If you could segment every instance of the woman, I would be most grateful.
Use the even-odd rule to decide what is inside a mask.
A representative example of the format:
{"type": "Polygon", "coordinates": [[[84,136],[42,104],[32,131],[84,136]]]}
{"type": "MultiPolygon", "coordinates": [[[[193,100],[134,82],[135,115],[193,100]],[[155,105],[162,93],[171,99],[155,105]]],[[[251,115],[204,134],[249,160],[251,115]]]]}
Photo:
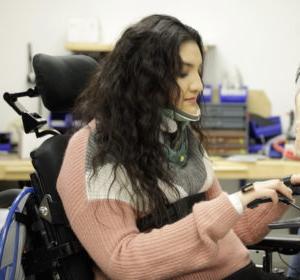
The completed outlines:
{"type": "MultiPolygon", "coordinates": [[[[222,191],[202,144],[203,137],[199,126],[200,112],[196,97],[204,90],[201,77],[203,62],[203,45],[198,33],[175,18],[163,15],[151,15],[127,29],[117,43],[114,49],[104,62],[91,83],[79,100],[77,111],[81,120],[86,125],[72,136],[65,154],[57,185],[67,216],[75,233],[96,264],[95,279],[238,279],[247,276],[251,279],[277,279],[270,275],[263,275],[252,265],[245,244],[255,243],[263,238],[268,231],[267,224],[280,217],[287,207],[278,202],[277,191],[292,200],[291,191],[279,179],[255,183],[247,192],[239,192],[229,195],[222,191]],[[177,221],[172,220],[168,212],[169,204],[200,193],[202,201],[195,203],[190,213],[181,214],[187,209],[179,208],[177,221]],[[138,230],[137,221],[150,213],[153,219],[151,227],[138,230]],[[273,200],[252,210],[246,208],[251,201],[267,196],[273,200]]],[[[299,182],[299,176],[293,175],[292,182],[299,182]]]]}

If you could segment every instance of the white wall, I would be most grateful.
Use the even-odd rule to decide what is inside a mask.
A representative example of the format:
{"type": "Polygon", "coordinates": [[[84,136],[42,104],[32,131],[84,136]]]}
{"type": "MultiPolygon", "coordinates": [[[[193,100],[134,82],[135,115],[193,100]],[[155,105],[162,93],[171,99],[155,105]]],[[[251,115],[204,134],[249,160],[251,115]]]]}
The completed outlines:
{"type": "MultiPolygon", "coordinates": [[[[286,112],[293,108],[295,71],[300,61],[300,0],[189,0],[191,1],[157,0],[148,1],[142,0],[128,0],[124,1],[110,0],[102,1],[98,0],[53,0],[49,1],[35,0],[0,0],[0,63],[0,92],[9,91],[20,91],[27,88],[26,77],[28,64],[26,54],[26,44],[31,41],[34,53],[45,53],[58,55],[67,53],[64,49],[68,18],[73,17],[98,17],[101,35],[100,40],[105,43],[109,43],[117,39],[121,31],[128,25],[146,15],[153,13],[165,13],[173,15],[197,29],[202,35],[205,42],[216,45],[216,49],[210,55],[207,67],[206,80],[216,85],[225,71],[235,66],[239,68],[246,84],[253,89],[264,89],[272,100],[274,114],[285,116],[286,112]]],[[[8,128],[16,117],[15,113],[0,99],[0,131],[8,128]]],[[[37,107],[37,102],[28,102],[32,109],[37,107]]]]}

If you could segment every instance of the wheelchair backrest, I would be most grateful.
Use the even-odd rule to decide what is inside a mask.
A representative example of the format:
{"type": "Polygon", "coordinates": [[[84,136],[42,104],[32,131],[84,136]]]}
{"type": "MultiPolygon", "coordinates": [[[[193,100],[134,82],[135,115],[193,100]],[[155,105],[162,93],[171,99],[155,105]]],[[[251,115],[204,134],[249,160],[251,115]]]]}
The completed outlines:
{"type": "MultiPolygon", "coordinates": [[[[55,270],[60,279],[65,280],[93,279],[91,260],[81,246],[78,240],[71,229],[68,221],[65,215],[61,201],[56,190],[56,180],[58,176],[63,157],[70,135],[57,135],[48,139],[37,149],[31,153],[32,161],[34,168],[36,172],[31,175],[31,180],[34,187],[37,198],[37,202],[47,235],[47,246],[51,249],[48,251],[56,251],[49,258],[44,260],[45,270],[40,272],[33,272],[38,280],[44,278],[55,270]],[[52,267],[46,263],[55,263],[55,267],[52,267]],[[48,209],[45,213],[41,209],[48,209]]],[[[32,265],[35,261],[40,262],[37,259],[33,261],[29,259],[27,267],[32,265]]],[[[47,250],[44,250],[45,254],[47,254],[47,250]]]]}
{"type": "MultiPolygon", "coordinates": [[[[54,136],[44,141],[40,147],[31,153],[32,163],[36,172],[31,175],[31,181],[36,192],[38,207],[48,235],[48,246],[55,251],[54,257],[55,269],[60,278],[68,280],[92,279],[91,261],[80,245],[78,240],[72,231],[65,215],[61,201],[56,190],[56,182],[63,159],[64,153],[71,135],[69,134],[54,136]]],[[[86,85],[91,75],[95,70],[98,64],[95,60],[89,57],[81,55],[53,56],[38,54],[33,59],[33,66],[36,76],[36,88],[41,97],[46,108],[52,112],[69,112],[73,105],[76,98],[86,85]]],[[[36,278],[44,279],[45,273],[36,278]]]]}
{"type": "Polygon", "coordinates": [[[50,194],[53,200],[60,201],[58,194],[55,187],[57,178],[59,174],[60,168],[62,163],[65,150],[67,146],[70,135],[65,134],[63,135],[59,135],[49,138],[44,142],[40,146],[40,147],[30,153],[31,158],[33,166],[36,171],[38,175],[40,186],[38,195],[41,199],[45,194],[50,194]]]}
{"type": "MultiPolygon", "coordinates": [[[[27,227],[28,245],[22,257],[22,264],[26,275],[34,275],[35,280],[59,279],[64,280],[92,279],[93,275],[91,267],[91,260],[83,249],[70,227],[64,212],[61,201],[56,190],[56,182],[61,166],[66,148],[71,134],[58,134],[46,140],[35,150],[30,153],[35,171],[31,176],[31,183],[34,191],[26,203],[25,212],[20,215],[22,221],[27,227]]],[[[53,56],[38,54],[33,57],[33,66],[36,77],[36,89],[27,92],[35,95],[40,95],[45,106],[50,112],[65,113],[69,112],[73,105],[76,98],[85,87],[91,75],[97,67],[98,63],[93,59],[87,56],[81,55],[53,56]]],[[[33,96],[29,95],[19,94],[19,96],[33,96]]],[[[16,110],[19,115],[20,110],[16,110]]],[[[13,103],[12,107],[16,109],[13,103]]]]}

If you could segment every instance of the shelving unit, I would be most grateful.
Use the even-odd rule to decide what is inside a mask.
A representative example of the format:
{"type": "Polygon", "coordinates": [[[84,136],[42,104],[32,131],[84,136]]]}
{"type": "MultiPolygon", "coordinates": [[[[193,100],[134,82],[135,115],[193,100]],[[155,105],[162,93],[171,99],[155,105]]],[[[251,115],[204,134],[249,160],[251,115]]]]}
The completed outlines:
{"type": "Polygon", "coordinates": [[[207,103],[202,114],[202,124],[204,132],[208,138],[207,149],[210,155],[217,156],[229,156],[235,154],[246,154],[248,146],[248,120],[247,107],[246,103],[227,103],[217,104],[207,103]]]}
{"type": "Polygon", "coordinates": [[[113,44],[109,44],[93,43],[72,42],[67,42],[65,45],[65,49],[72,52],[111,52],[114,46],[113,44]]]}

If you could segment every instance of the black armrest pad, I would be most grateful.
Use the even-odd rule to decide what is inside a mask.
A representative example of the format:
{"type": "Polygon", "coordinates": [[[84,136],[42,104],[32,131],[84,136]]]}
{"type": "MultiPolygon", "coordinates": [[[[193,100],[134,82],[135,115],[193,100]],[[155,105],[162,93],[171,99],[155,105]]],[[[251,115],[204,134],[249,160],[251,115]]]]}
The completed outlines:
{"type": "Polygon", "coordinates": [[[256,244],[247,246],[248,249],[255,250],[262,250],[266,251],[277,252],[285,254],[295,254],[300,251],[300,236],[293,236],[287,235],[289,236],[267,236],[260,242],[256,244]]]}
{"type": "Polygon", "coordinates": [[[285,220],[283,220],[271,223],[270,225],[269,223],[269,228],[271,229],[275,229],[292,228],[299,228],[300,226],[300,218],[298,217],[296,218],[285,220]]]}

